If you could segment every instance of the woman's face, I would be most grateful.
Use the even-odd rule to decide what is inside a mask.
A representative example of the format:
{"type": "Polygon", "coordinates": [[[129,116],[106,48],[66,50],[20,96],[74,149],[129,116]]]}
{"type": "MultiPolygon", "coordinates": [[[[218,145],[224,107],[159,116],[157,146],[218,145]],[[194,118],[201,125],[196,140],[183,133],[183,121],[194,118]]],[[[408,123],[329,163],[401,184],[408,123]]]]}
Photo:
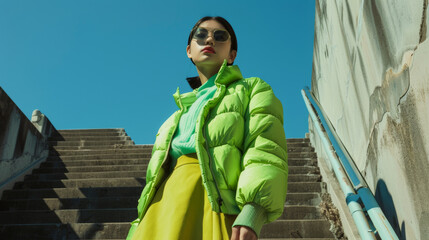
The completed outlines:
{"type": "Polygon", "coordinates": [[[233,63],[236,56],[236,50],[231,50],[231,37],[229,37],[227,41],[215,41],[213,36],[214,30],[226,30],[222,25],[215,20],[208,20],[201,23],[198,27],[208,30],[208,36],[204,39],[198,40],[193,38],[191,42],[187,47],[187,54],[188,58],[191,58],[197,67],[214,67],[220,68],[224,60],[227,59],[228,63],[233,63]]]}

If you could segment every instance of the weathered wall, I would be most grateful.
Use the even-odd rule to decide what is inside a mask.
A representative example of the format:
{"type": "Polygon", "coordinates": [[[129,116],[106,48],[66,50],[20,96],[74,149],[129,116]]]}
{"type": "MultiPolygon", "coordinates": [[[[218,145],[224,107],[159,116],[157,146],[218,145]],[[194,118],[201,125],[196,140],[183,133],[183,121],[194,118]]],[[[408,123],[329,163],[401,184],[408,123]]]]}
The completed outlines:
{"type": "Polygon", "coordinates": [[[47,118],[43,118],[43,125],[38,127],[37,123],[33,125],[9,97],[0,86],[0,196],[2,191],[11,187],[16,180],[34,167],[38,166],[33,164],[40,164],[48,155],[47,137],[57,130],[55,129],[47,118]],[[40,128],[41,133],[36,127],[40,128]]]}
{"type": "MultiPolygon", "coordinates": [[[[429,41],[427,37],[429,22],[427,14],[427,0],[393,1],[370,1],[358,0],[340,1],[316,0],[316,14],[313,65],[312,91],[321,104],[336,131],[360,170],[392,225],[402,239],[429,239],[429,174],[429,41]]],[[[311,133],[311,139],[314,145],[319,146],[317,137],[311,133]]],[[[323,151],[318,146],[317,151],[323,151]]]]}

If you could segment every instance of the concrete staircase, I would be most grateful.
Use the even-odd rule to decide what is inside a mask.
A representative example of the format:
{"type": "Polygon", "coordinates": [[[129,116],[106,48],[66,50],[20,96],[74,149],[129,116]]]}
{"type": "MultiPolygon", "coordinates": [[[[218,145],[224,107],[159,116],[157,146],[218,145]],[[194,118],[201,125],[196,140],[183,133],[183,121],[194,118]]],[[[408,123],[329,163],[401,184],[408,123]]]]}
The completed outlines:
{"type": "MultiPolygon", "coordinates": [[[[98,129],[96,130],[61,130],[59,135],[50,139],[51,152],[48,160],[26,177],[24,181],[16,183],[14,189],[5,191],[0,202],[0,239],[125,239],[131,222],[137,217],[137,201],[145,184],[146,167],[151,155],[152,145],[135,145],[123,129],[98,129]]],[[[260,239],[305,239],[322,240],[335,239],[330,230],[330,223],[324,219],[319,210],[323,185],[318,169],[315,154],[307,139],[288,139],[289,163],[289,182],[284,214],[276,221],[263,227],[260,239]]]]}

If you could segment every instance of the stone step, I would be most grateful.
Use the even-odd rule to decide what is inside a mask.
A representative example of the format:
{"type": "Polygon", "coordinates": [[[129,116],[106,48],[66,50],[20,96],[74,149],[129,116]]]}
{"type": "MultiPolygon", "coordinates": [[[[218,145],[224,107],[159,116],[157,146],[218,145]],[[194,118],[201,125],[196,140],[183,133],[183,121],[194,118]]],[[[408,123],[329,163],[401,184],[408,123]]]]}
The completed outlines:
{"type": "Polygon", "coordinates": [[[288,156],[288,161],[292,160],[309,161],[316,161],[317,163],[317,157],[292,157],[288,156]]]}
{"type": "MultiPolygon", "coordinates": [[[[152,149],[144,145],[133,145],[125,146],[127,145],[116,146],[118,147],[106,148],[105,146],[89,147],[83,147],[79,149],[79,147],[72,147],[68,148],[56,149],[51,150],[51,154],[50,158],[54,158],[58,156],[65,157],[69,157],[74,156],[79,157],[83,155],[86,158],[90,158],[93,156],[104,156],[111,155],[115,156],[125,154],[145,154],[150,156],[152,149]]],[[[317,156],[315,152],[288,152],[288,160],[311,160],[315,161],[317,156]]]]}
{"type": "Polygon", "coordinates": [[[131,137],[129,136],[83,136],[79,137],[74,135],[69,135],[63,136],[65,135],[61,136],[56,136],[48,138],[48,141],[78,141],[82,140],[97,141],[106,141],[125,140],[131,140],[131,137]]]}
{"type": "MultiPolygon", "coordinates": [[[[153,145],[145,145],[141,144],[137,145],[133,145],[133,140],[117,140],[103,141],[99,141],[83,140],[77,139],[72,141],[50,141],[50,149],[57,150],[57,151],[62,150],[80,150],[83,148],[98,150],[96,149],[109,149],[113,148],[120,149],[141,149],[139,148],[150,149],[152,152],[153,145]]],[[[289,145],[287,149],[288,153],[295,152],[293,153],[302,152],[313,152],[315,148],[307,146],[301,146],[289,145]]]]}
{"type": "MultiPolygon", "coordinates": [[[[128,187],[81,187],[65,188],[31,189],[20,189],[4,190],[2,200],[21,199],[29,198],[27,199],[53,198],[87,198],[127,196],[140,196],[143,189],[143,185],[140,186],[128,187]]],[[[320,193],[325,183],[315,183],[288,183],[288,194],[295,193],[320,193]]]]}
{"type": "Polygon", "coordinates": [[[109,148],[111,149],[91,149],[69,150],[63,150],[55,151],[51,150],[50,152],[50,156],[84,156],[88,157],[92,155],[114,155],[135,154],[146,154],[151,153],[145,149],[120,149],[122,148],[115,149],[109,148]]]}
{"type": "Polygon", "coordinates": [[[288,159],[288,165],[291,166],[317,166],[317,160],[312,160],[314,159],[309,160],[305,160],[299,159],[293,158],[295,159],[288,159]]]}
{"type": "MultiPolygon", "coordinates": [[[[95,150],[99,151],[101,149],[83,149],[84,152],[90,155],[53,155],[48,157],[47,161],[60,161],[65,160],[63,161],[72,160],[89,160],[100,159],[109,160],[114,159],[129,158],[133,156],[141,156],[141,158],[150,159],[151,155],[151,150],[146,148],[142,148],[141,152],[144,154],[139,153],[121,154],[123,153],[117,154],[98,154],[96,155],[92,154],[92,151],[95,150]]],[[[310,165],[315,166],[317,163],[317,157],[303,157],[289,156],[288,161],[289,165],[310,165]],[[301,163],[303,164],[297,163],[293,163],[293,161],[305,161],[301,163]]],[[[128,148],[124,147],[126,149],[128,148]]],[[[73,150],[76,151],[76,149],[73,150]]]]}
{"type": "Polygon", "coordinates": [[[125,239],[131,224],[127,223],[78,223],[64,224],[52,223],[50,224],[16,224],[0,225],[0,239],[35,239],[39,240],[80,239],[125,239]]]}
{"type": "Polygon", "coordinates": [[[14,184],[14,189],[36,189],[59,188],[84,188],[115,187],[137,187],[145,185],[145,177],[125,177],[123,178],[105,178],[97,179],[99,178],[83,179],[69,179],[46,181],[30,181],[18,182],[14,184]]]}
{"type": "MultiPolygon", "coordinates": [[[[117,165],[132,164],[136,164],[136,161],[140,163],[137,164],[146,164],[150,161],[151,154],[137,154],[115,155],[108,154],[104,155],[77,156],[50,156],[46,161],[41,164],[41,167],[52,167],[75,166],[106,165],[117,165]]],[[[313,167],[317,166],[317,160],[314,158],[288,158],[288,166],[308,166],[313,167]]]]}
{"type": "Polygon", "coordinates": [[[119,153],[115,154],[100,154],[80,155],[60,156],[49,156],[46,162],[51,161],[61,161],[82,160],[88,160],[86,161],[95,160],[99,160],[124,159],[134,159],[138,158],[147,159],[149,160],[151,156],[151,153],[119,153]]]}
{"type": "Polygon", "coordinates": [[[318,219],[320,220],[278,220],[268,224],[264,225],[262,229],[260,234],[261,238],[279,238],[287,236],[297,238],[332,238],[334,237],[330,230],[330,223],[327,221],[318,219]]]}
{"type": "MultiPolygon", "coordinates": [[[[72,223],[68,224],[16,224],[0,225],[0,239],[42,239],[46,240],[63,239],[125,239],[128,233],[130,227],[130,223],[72,223]]],[[[312,221],[308,220],[297,221],[291,220],[286,220],[272,226],[268,224],[263,227],[261,234],[260,239],[268,240],[273,238],[277,239],[296,240],[309,240],[308,237],[312,240],[331,240],[335,239],[329,231],[330,224],[325,221],[319,220],[312,221]],[[271,231],[276,229],[279,226],[284,234],[281,236],[273,237],[271,231]],[[322,235],[315,236],[319,231],[322,235]],[[284,236],[292,236],[289,238],[284,238],[284,236]]]]}
{"type": "Polygon", "coordinates": [[[289,152],[288,155],[288,157],[294,158],[298,157],[300,158],[305,157],[303,158],[308,157],[317,157],[316,153],[314,152],[289,152]]]}
{"type": "Polygon", "coordinates": [[[284,220],[290,220],[294,219],[297,220],[302,219],[300,220],[307,219],[322,219],[322,215],[319,207],[317,206],[313,206],[293,205],[286,205],[286,206],[282,214],[279,218],[279,219],[284,220]]]}
{"type": "Polygon", "coordinates": [[[287,142],[302,142],[309,143],[310,141],[310,139],[306,138],[289,138],[288,137],[287,142]]]}
{"type": "Polygon", "coordinates": [[[44,165],[37,169],[34,169],[32,173],[34,174],[53,173],[62,173],[85,172],[94,172],[117,171],[145,171],[147,168],[147,160],[141,160],[137,159],[132,161],[123,160],[116,162],[118,164],[106,165],[110,162],[98,161],[95,160],[91,161],[82,161],[79,165],[79,162],[66,162],[68,163],[58,162],[44,163],[44,165]]]}
{"type": "Polygon", "coordinates": [[[321,182],[321,177],[320,175],[302,174],[289,174],[288,177],[288,182],[321,182]]]}
{"type": "Polygon", "coordinates": [[[144,186],[139,186],[137,187],[106,187],[72,188],[60,188],[38,189],[19,189],[5,190],[2,196],[2,200],[25,199],[55,198],[100,198],[111,197],[134,196],[140,196],[144,186]]]}
{"type": "MultiPolygon", "coordinates": [[[[96,178],[101,180],[101,178],[110,178],[137,177],[142,177],[146,176],[146,170],[142,170],[138,171],[136,169],[132,169],[127,171],[117,169],[113,169],[114,171],[88,172],[74,172],[70,173],[66,172],[58,173],[34,173],[30,175],[25,176],[24,182],[29,182],[33,183],[39,181],[65,180],[90,179],[96,178]]],[[[320,182],[321,178],[320,175],[296,174],[289,174],[288,177],[288,182],[320,182]]]]}
{"type": "MultiPolygon", "coordinates": [[[[33,170],[33,173],[63,172],[69,172],[65,170],[69,169],[67,168],[73,169],[75,166],[75,171],[79,171],[77,167],[81,167],[85,172],[91,171],[85,167],[96,167],[111,166],[107,169],[115,169],[114,166],[129,165],[147,165],[149,162],[149,160],[140,158],[141,159],[125,159],[103,160],[78,160],[62,161],[58,159],[55,161],[51,160],[45,162],[40,165],[40,168],[33,170]],[[55,168],[58,168],[58,171],[55,171],[55,168]]],[[[315,170],[312,168],[316,167],[314,161],[302,160],[290,160],[289,163],[289,168],[298,167],[313,167],[308,169],[315,170]]],[[[93,171],[101,171],[95,169],[93,171]]],[[[111,171],[107,170],[105,171],[111,171]]]]}
{"type": "MultiPolygon", "coordinates": [[[[132,168],[136,168],[136,170],[145,170],[147,167],[148,160],[134,159],[127,164],[127,160],[119,160],[116,162],[111,162],[112,165],[106,165],[110,162],[99,160],[78,161],[74,162],[73,161],[55,162],[46,162],[41,165],[41,168],[33,170],[33,173],[66,172],[96,172],[121,170],[121,169],[125,170],[130,169],[123,165],[127,165],[132,168]],[[118,166],[114,164],[118,162],[118,166]],[[58,168],[58,171],[54,170],[58,168]]],[[[288,166],[289,175],[296,174],[306,174],[313,175],[317,174],[319,170],[318,167],[312,166],[288,166]]]]}
{"type": "Polygon", "coordinates": [[[138,177],[142,177],[146,176],[146,171],[123,171],[117,170],[115,171],[92,172],[85,172],[63,173],[57,173],[37,174],[33,174],[25,176],[24,181],[26,182],[47,181],[52,180],[67,179],[71,180],[78,179],[109,178],[138,177]]]}
{"type": "MultiPolygon", "coordinates": [[[[150,154],[135,154],[123,155],[123,158],[117,155],[107,154],[105,155],[76,156],[52,156],[47,159],[44,163],[42,163],[41,167],[56,166],[78,166],[82,163],[82,166],[87,166],[95,164],[98,165],[113,165],[118,164],[122,165],[127,163],[124,163],[129,160],[131,162],[139,161],[143,161],[144,163],[148,163],[150,158],[150,154]]],[[[300,158],[291,158],[287,160],[290,167],[295,166],[304,166],[315,167],[317,164],[317,160],[310,158],[298,159],[300,158]]]]}
{"type": "MultiPolygon", "coordinates": [[[[84,147],[78,146],[50,146],[50,150],[58,151],[69,150],[82,150],[80,149],[87,150],[95,150],[108,149],[112,149],[112,146],[105,145],[102,145],[98,146],[82,146],[84,147]]],[[[117,145],[116,144],[115,149],[146,149],[144,150],[150,153],[152,150],[152,146],[144,145],[117,145]]]]}
{"type": "MultiPolygon", "coordinates": [[[[27,181],[15,183],[14,190],[25,189],[38,189],[61,188],[84,188],[121,187],[144,187],[145,183],[145,177],[128,177],[126,178],[107,178],[75,179],[67,179],[47,181],[33,181],[27,182],[27,181]]],[[[288,192],[321,192],[323,182],[288,182],[288,192]]]]}
{"type": "MultiPolygon", "coordinates": [[[[60,136],[67,135],[77,135],[81,134],[85,135],[90,134],[95,134],[92,136],[96,136],[101,134],[110,133],[126,133],[124,129],[122,128],[118,128],[116,129],[74,129],[62,130],[58,130],[58,132],[60,136]]],[[[286,143],[310,143],[310,140],[307,138],[288,138],[286,143]]],[[[52,136],[56,138],[56,135],[52,136]]]]}
{"type": "MultiPolygon", "coordinates": [[[[129,150],[125,148],[123,151],[116,151],[109,149],[109,151],[114,153],[105,153],[104,148],[103,150],[97,149],[82,149],[80,154],[69,155],[68,153],[75,153],[79,151],[75,150],[62,150],[53,152],[53,154],[49,156],[47,160],[83,160],[106,159],[118,159],[125,158],[140,157],[150,159],[151,155],[151,150],[147,149],[148,148],[134,149],[131,153],[126,151],[129,150]],[[99,153],[98,154],[95,152],[103,152],[103,154],[99,153]],[[137,153],[134,152],[137,151],[137,153]]],[[[288,161],[296,160],[317,161],[317,155],[311,156],[302,156],[294,154],[289,154],[288,161]]]]}
{"type": "Polygon", "coordinates": [[[310,146],[303,147],[291,146],[289,145],[287,149],[288,153],[293,152],[313,152],[314,150],[314,148],[312,147],[308,147],[310,146]]]}
{"type": "MultiPolygon", "coordinates": [[[[130,164],[126,165],[99,165],[95,164],[90,166],[64,167],[51,168],[45,167],[33,170],[33,174],[25,176],[25,180],[32,180],[61,179],[92,178],[89,176],[93,176],[93,178],[98,178],[105,176],[120,177],[128,174],[128,172],[132,172],[129,174],[145,174],[139,176],[145,176],[146,174],[147,164],[133,165],[130,164]]],[[[313,174],[302,171],[302,169],[307,169],[310,167],[298,167],[290,166],[289,169],[288,181],[295,182],[319,182],[321,179],[320,175],[316,174],[313,174]]]]}
{"type": "Polygon", "coordinates": [[[117,146],[119,147],[122,146],[130,145],[134,145],[134,142],[131,140],[125,140],[105,141],[94,141],[84,140],[80,140],[78,141],[50,141],[47,143],[51,146],[67,146],[74,147],[78,146],[82,147],[91,146],[102,146],[109,147],[113,149],[117,146]]]}
{"type": "Polygon", "coordinates": [[[121,208],[119,209],[74,209],[56,210],[52,211],[48,210],[38,210],[20,211],[0,212],[0,224],[27,224],[50,223],[86,223],[109,222],[125,222],[129,223],[137,218],[137,208],[121,208]]]}
{"type": "Polygon", "coordinates": [[[73,131],[60,131],[59,134],[54,134],[50,137],[56,138],[67,137],[71,137],[90,136],[97,136],[101,137],[108,136],[127,136],[126,132],[124,131],[117,130],[109,131],[86,130],[79,131],[75,130],[73,131]]]}
{"type": "Polygon", "coordinates": [[[69,132],[67,133],[62,133],[59,135],[55,135],[51,136],[52,138],[57,139],[62,139],[64,140],[70,138],[92,137],[111,137],[126,136],[128,135],[124,132],[69,132]]]}
{"type": "Polygon", "coordinates": [[[287,188],[288,193],[297,193],[320,192],[325,188],[325,184],[327,183],[321,182],[296,182],[298,183],[293,182],[289,182],[288,185],[288,190],[287,188]]]}
{"type": "Polygon", "coordinates": [[[287,146],[288,148],[293,147],[311,147],[311,144],[310,143],[302,142],[287,142],[287,146]]]}
{"type": "Polygon", "coordinates": [[[319,168],[314,166],[288,166],[289,174],[319,174],[319,168]]]}
{"type": "MultiPolygon", "coordinates": [[[[92,209],[115,208],[136,208],[139,195],[130,196],[103,197],[97,198],[53,198],[27,199],[0,200],[0,211],[19,210],[49,210],[72,209],[92,209]]],[[[321,199],[318,193],[288,193],[286,199],[285,206],[319,206],[321,199]]]]}
{"type": "MultiPolygon", "coordinates": [[[[59,160],[53,161],[47,161],[40,164],[40,168],[38,169],[33,170],[33,172],[39,172],[39,170],[43,171],[47,168],[60,168],[81,167],[85,167],[98,166],[96,167],[105,166],[109,166],[132,165],[146,165],[149,163],[149,159],[139,158],[132,158],[130,159],[116,159],[106,160],[102,159],[98,160],[77,160],[63,161],[59,160]]],[[[87,173],[89,171],[83,170],[87,173]]],[[[57,170],[60,171],[62,170],[57,170]]]]}
{"type": "Polygon", "coordinates": [[[288,205],[300,205],[317,206],[321,203],[321,199],[320,194],[315,192],[315,193],[310,192],[306,193],[292,193],[288,192],[286,197],[286,201],[285,204],[288,205]]]}
{"type": "MultiPolygon", "coordinates": [[[[96,209],[72,209],[50,210],[29,210],[7,211],[0,212],[0,224],[23,224],[52,223],[84,223],[107,222],[130,222],[136,218],[137,218],[137,209],[134,207],[128,208],[120,207],[122,208],[96,209]]],[[[314,206],[285,206],[285,210],[280,219],[286,220],[309,219],[320,219],[321,216],[319,208],[314,206]]]]}
{"type": "Polygon", "coordinates": [[[73,133],[73,134],[78,133],[114,133],[121,132],[125,133],[125,130],[122,128],[108,128],[104,129],[66,129],[58,130],[57,132],[62,135],[62,134],[73,133]]]}
{"type": "Polygon", "coordinates": [[[50,198],[23,200],[4,200],[0,201],[0,211],[32,210],[51,210],[74,209],[98,209],[121,208],[136,208],[138,201],[138,196],[128,197],[124,196],[122,197],[92,198],[68,198],[62,199],[54,198],[50,198]]]}
{"type": "MultiPolygon", "coordinates": [[[[66,132],[59,135],[55,135],[49,138],[48,141],[78,141],[83,140],[98,141],[121,140],[131,140],[130,136],[128,136],[124,133],[119,131],[120,132],[98,132],[96,131],[92,132],[86,131],[88,132],[66,132]]],[[[287,139],[287,143],[288,147],[311,147],[309,142],[305,141],[298,141],[287,139]]],[[[154,144],[146,144],[152,146],[154,144]]]]}

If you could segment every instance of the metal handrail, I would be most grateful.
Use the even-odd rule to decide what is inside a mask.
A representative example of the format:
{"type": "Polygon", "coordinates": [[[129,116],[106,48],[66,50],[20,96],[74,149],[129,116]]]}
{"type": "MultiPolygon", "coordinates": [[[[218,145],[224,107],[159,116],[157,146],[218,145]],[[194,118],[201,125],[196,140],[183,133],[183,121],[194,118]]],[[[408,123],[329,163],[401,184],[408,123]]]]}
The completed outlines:
{"type": "Polygon", "coordinates": [[[370,228],[360,203],[363,205],[379,235],[383,240],[390,239],[399,240],[396,234],[384,215],[370,190],[351,157],[348,153],[329,121],[327,121],[323,109],[310,91],[308,87],[301,91],[303,98],[315,127],[320,137],[337,179],[344,194],[350,211],[358,229],[360,235],[362,239],[376,239],[374,234],[370,228]]]}

